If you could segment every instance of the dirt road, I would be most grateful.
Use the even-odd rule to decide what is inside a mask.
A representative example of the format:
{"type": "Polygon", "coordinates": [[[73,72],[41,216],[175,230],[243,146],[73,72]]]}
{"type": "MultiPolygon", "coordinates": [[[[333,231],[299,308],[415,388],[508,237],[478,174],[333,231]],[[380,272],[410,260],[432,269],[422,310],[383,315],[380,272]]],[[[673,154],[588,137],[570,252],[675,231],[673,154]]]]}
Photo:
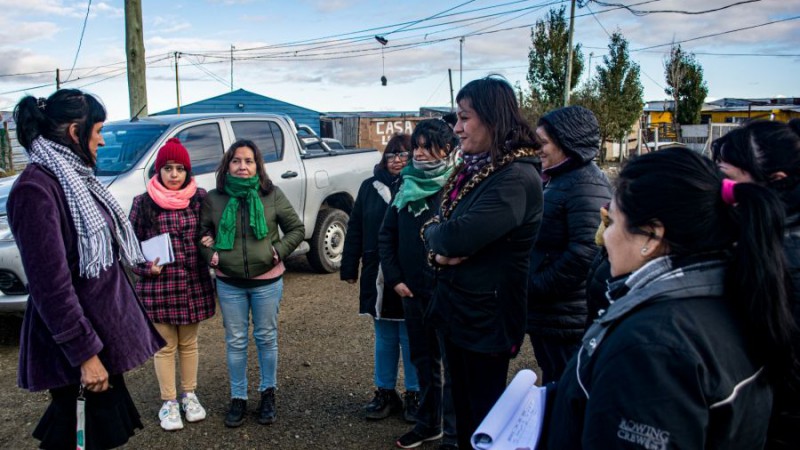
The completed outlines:
{"type": "MultiPolygon", "coordinates": [[[[313,274],[303,259],[291,262],[285,278],[285,291],[281,306],[279,332],[279,388],[277,394],[277,423],[267,426],[259,425],[252,416],[242,427],[234,429],[224,427],[223,418],[229,399],[222,320],[219,314],[200,326],[200,370],[198,394],[209,414],[205,421],[186,425],[184,429],[176,432],[163,432],[158,425],[157,413],[161,403],[151,361],[128,374],[126,381],[145,423],[145,429],[138,432],[124,449],[278,449],[283,450],[317,448],[334,449],[392,449],[395,438],[410,428],[398,415],[375,423],[365,420],[363,407],[372,397],[372,366],[373,331],[371,319],[357,316],[357,287],[339,281],[338,273],[326,275],[313,274]]],[[[0,449],[35,449],[38,442],[29,436],[49,401],[46,393],[30,393],[16,387],[16,371],[20,318],[0,316],[0,449]]],[[[251,397],[248,407],[253,411],[257,405],[256,390],[258,378],[254,344],[251,339],[248,375],[251,397]]],[[[530,344],[526,343],[520,355],[512,364],[511,374],[522,368],[535,366],[530,344]]],[[[435,449],[439,443],[426,443],[421,449],[435,449]]]]}

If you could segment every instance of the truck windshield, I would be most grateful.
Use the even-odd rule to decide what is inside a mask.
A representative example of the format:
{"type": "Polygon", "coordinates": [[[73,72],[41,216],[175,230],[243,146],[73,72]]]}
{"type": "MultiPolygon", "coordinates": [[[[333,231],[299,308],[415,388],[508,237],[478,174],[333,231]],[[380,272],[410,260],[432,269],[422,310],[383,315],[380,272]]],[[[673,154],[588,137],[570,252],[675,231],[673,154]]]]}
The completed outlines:
{"type": "Polygon", "coordinates": [[[105,142],[105,146],[98,148],[97,163],[97,175],[118,175],[131,169],[150,148],[169,126],[161,124],[123,123],[107,124],[103,127],[102,134],[105,142]]]}

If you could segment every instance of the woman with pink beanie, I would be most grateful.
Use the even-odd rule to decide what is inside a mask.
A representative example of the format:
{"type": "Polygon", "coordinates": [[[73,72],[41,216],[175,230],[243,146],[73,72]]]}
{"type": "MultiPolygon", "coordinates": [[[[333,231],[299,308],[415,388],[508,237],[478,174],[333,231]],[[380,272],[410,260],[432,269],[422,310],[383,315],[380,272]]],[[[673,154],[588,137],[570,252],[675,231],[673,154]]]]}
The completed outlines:
{"type": "Polygon", "coordinates": [[[200,209],[207,192],[197,186],[191,174],[191,159],[186,149],[177,138],[172,138],[159,150],[155,164],[156,173],[147,183],[147,192],[134,198],[129,218],[139,240],[143,241],[168,232],[174,256],[174,262],[161,265],[158,257],[133,269],[139,278],[136,284],[136,290],[151,320],[167,343],[155,356],[154,363],[163,402],[159,414],[160,425],[165,431],[183,429],[180,411],[184,412],[187,422],[195,422],[205,419],[206,413],[195,393],[198,369],[198,330],[200,322],[213,316],[215,311],[214,291],[209,271],[198,250],[200,239],[200,209]],[[175,355],[177,351],[180,364],[182,395],[179,404],[176,387],[175,355]]]}

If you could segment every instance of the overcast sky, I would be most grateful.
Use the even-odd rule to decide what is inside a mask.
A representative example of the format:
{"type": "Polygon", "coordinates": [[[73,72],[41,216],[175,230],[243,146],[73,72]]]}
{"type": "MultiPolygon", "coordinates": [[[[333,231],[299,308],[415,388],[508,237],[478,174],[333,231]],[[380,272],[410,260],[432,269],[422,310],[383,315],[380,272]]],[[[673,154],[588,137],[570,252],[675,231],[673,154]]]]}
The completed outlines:
{"type": "MultiPolygon", "coordinates": [[[[148,107],[150,113],[176,107],[174,52],[183,52],[178,62],[182,105],[230,91],[232,44],[234,48],[233,86],[319,111],[416,110],[422,106],[446,106],[450,104],[448,69],[452,69],[454,87],[493,72],[502,74],[511,82],[526,85],[527,57],[530,45],[530,26],[551,8],[570,4],[565,0],[451,0],[386,2],[374,0],[222,0],[168,1],[142,0],[144,36],[147,61],[148,107]],[[385,48],[375,40],[375,34],[389,40],[385,48]],[[388,86],[381,86],[381,75],[387,76],[388,86]]],[[[669,13],[635,14],[629,10],[592,2],[576,11],[575,42],[582,43],[587,64],[591,55],[592,73],[606,52],[609,34],[618,29],[629,40],[633,58],[641,65],[646,100],[665,99],[663,59],[669,47],[645,48],[778,21],[772,24],[683,43],[684,49],[695,52],[705,71],[710,98],[800,96],[800,0],[760,0],[701,15],[669,13]]],[[[59,67],[64,87],[79,87],[98,95],[108,107],[110,120],[129,117],[125,64],[124,0],[92,1],[79,54],[78,47],[87,7],[87,1],[55,0],[0,0],[0,110],[10,110],[22,95],[46,96],[54,91],[55,70],[59,67]]],[[[606,4],[625,4],[639,11],[671,10],[700,11],[738,3],[743,0],[608,0],[606,4]]]]}

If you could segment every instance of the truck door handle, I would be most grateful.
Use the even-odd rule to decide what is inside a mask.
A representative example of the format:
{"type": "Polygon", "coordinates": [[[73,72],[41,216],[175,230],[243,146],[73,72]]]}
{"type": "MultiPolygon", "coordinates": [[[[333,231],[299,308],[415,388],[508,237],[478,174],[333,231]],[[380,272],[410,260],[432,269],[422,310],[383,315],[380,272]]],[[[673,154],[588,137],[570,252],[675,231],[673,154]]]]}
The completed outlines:
{"type": "Polygon", "coordinates": [[[297,177],[298,175],[298,173],[294,171],[287,171],[281,175],[281,178],[285,179],[297,177]]]}

